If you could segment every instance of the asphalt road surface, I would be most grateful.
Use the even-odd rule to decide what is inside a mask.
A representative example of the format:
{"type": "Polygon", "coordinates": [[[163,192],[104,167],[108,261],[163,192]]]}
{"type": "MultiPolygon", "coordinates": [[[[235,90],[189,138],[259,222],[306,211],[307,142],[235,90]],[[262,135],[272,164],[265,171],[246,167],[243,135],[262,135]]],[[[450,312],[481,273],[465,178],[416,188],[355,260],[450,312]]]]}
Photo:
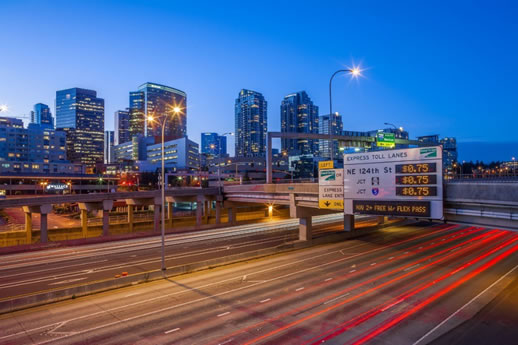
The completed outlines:
{"type": "Polygon", "coordinates": [[[310,344],[423,344],[433,341],[449,330],[455,330],[460,322],[467,322],[478,312],[474,306],[482,308],[492,302],[489,298],[517,278],[518,234],[496,229],[451,225],[416,225],[387,227],[359,239],[318,246],[233,265],[99,294],[0,316],[0,344],[310,344]]]}
{"type": "MultiPolygon", "coordinates": [[[[115,275],[125,272],[132,274],[161,269],[161,238],[156,237],[144,238],[82,246],[46,250],[42,251],[0,256],[0,300],[15,296],[35,293],[105,279],[114,279],[115,275]]],[[[298,223],[297,219],[286,219],[264,223],[250,224],[183,234],[171,234],[166,237],[166,266],[168,267],[265,248],[273,247],[295,240],[298,235],[298,230],[283,231],[281,227],[290,225],[295,229],[298,223]]],[[[315,235],[343,230],[343,215],[315,216],[316,227],[315,235]]]]}

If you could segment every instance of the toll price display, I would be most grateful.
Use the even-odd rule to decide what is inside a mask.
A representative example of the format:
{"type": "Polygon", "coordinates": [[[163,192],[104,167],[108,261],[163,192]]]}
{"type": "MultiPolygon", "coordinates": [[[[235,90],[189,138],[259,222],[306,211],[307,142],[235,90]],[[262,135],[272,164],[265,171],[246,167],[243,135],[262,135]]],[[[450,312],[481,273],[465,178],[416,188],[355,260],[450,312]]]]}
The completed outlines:
{"type": "Polygon", "coordinates": [[[396,195],[399,196],[418,197],[422,197],[437,196],[437,187],[425,186],[422,187],[418,186],[410,186],[408,187],[396,187],[396,195]]]}
{"type": "Polygon", "coordinates": [[[396,184],[399,185],[429,185],[433,184],[433,185],[437,184],[437,175],[398,175],[394,178],[396,178],[396,184]]]}
{"type": "Polygon", "coordinates": [[[420,173],[432,173],[437,171],[436,163],[418,163],[414,164],[397,164],[395,165],[396,171],[396,173],[413,174],[420,173]]]}

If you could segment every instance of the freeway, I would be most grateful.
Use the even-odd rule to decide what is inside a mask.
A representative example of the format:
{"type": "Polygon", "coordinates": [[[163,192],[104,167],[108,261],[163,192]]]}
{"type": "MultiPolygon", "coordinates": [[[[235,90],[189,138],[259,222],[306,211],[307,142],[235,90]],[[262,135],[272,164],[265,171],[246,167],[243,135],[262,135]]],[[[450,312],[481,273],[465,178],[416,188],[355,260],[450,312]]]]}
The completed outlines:
{"type": "MultiPolygon", "coordinates": [[[[2,256],[0,264],[0,299],[10,299],[16,296],[34,293],[107,279],[112,279],[123,272],[131,274],[160,269],[160,237],[153,237],[89,245],[55,249],[2,256]]],[[[243,225],[183,234],[172,234],[166,236],[166,263],[168,267],[265,248],[277,246],[296,239],[298,226],[298,219],[284,219],[264,223],[243,225]]],[[[314,222],[317,236],[321,233],[327,233],[343,229],[343,214],[314,217],[314,222]]]]}
{"type": "Polygon", "coordinates": [[[517,278],[518,234],[497,229],[454,225],[417,224],[386,227],[355,240],[317,246],[219,268],[176,277],[0,316],[0,344],[263,344],[365,344],[424,344],[436,340],[473,316],[496,295],[517,278]]]}

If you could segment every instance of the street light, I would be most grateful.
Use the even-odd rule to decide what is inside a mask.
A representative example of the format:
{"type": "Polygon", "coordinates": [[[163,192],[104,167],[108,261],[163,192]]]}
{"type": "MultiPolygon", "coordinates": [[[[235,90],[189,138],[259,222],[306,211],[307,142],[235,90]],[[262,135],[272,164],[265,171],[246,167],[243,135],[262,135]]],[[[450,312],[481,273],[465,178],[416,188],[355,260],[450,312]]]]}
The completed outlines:
{"type": "MultiPolygon", "coordinates": [[[[165,214],[164,210],[165,202],[165,143],[164,145],[165,137],[165,126],[167,118],[167,113],[159,118],[155,119],[152,115],[148,116],[148,121],[152,122],[156,121],[161,127],[161,139],[162,137],[161,146],[161,269],[164,273],[166,269],[165,262],[165,214]]],[[[172,111],[174,115],[176,115],[182,112],[181,108],[177,106],[173,106],[172,111]]]]}
{"type": "Polygon", "coordinates": [[[3,112],[7,112],[8,110],[8,106],[5,104],[1,104],[0,107],[0,113],[3,112]]]}
{"type": "Polygon", "coordinates": [[[334,153],[332,148],[331,150],[333,131],[333,122],[331,119],[332,115],[333,117],[332,104],[332,81],[333,79],[337,74],[342,72],[351,74],[354,78],[361,76],[361,69],[358,67],[352,67],[354,68],[342,69],[338,70],[332,74],[332,75],[329,82],[329,104],[330,108],[329,117],[329,122],[328,126],[329,134],[329,147],[331,160],[334,160],[334,153]]]}

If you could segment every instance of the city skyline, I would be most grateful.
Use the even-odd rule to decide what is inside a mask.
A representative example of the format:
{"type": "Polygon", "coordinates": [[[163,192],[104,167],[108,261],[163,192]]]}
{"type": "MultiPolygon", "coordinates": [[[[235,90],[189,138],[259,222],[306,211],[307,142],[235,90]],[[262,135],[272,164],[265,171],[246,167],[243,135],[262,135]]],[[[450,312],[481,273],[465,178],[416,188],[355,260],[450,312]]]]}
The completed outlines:
{"type": "MultiPolygon", "coordinates": [[[[268,24],[258,28],[246,27],[233,16],[237,10],[226,6],[218,7],[208,3],[203,7],[186,4],[175,6],[159,2],[149,6],[112,2],[96,13],[97,27],[90,27],[87,20],[94,9],[80,3],[62,8],[37,2],[6,1],[1,17],[7,28],[18,28],[3,39],[5,49],[0,70],[4,82],[0,84],[0,103],[9,105],[9,112],[1,114],[12,117],[27,116],[35,103],[45,103],[55,113],[53,93],[61,88],[78,87],[96,90],[106,101],[106,130],[114,130],[112,113],[127,107],[127,93],[148,80],[184,90],[189,96],[189,138],[199,138],[200,133],[208,131],[223,133],[233,131],[233,103],[236,92],[243,88],[255,90],[263,94],[268,103],[268,130],[280,131],[279,105],[283,96],[297,90],[305,90],[324,114],[328,106],[327,82],[333,71],[357,63],[366,69],[364,78],[354,82],[343,76],[334,80],[334,108],[344,116],[344,130],[362,131],[383,127],[384,121],[406,127],[412,137],[434,134],[457,137],[460,147],[472,142],[488,142],[502,150],[511,150],[514,140],[512,128],[518,126],[513,82],[517,73],[512,66],[518,52],[507,44],[518,30],[513,20],[514,6],[467,6],[460,4],[417,4],[401,2],[389,6],[381,3],[377,6],[351,5],[330,4],[314,9],[315,23],[293,36],[294,30],[280,20],[283,4],[274,7],[269,3],[249,13],[250,18],[268,18],[268,24]],[[92,32],[85,39],[87,43],[94,39],[101,51],[79,70],[72,62],[87,51],[78,43],[70,43],[72,50],[56,46],[53,32],[61,32],[65,39],[71,35],[63,29],[73,21],[78,22],[76,33],[92,32]],[[154,50],[138,52],[131,56],[121,55],[134,39],[146,37],[156,45],[172,32],[177,32],[174,43],[159,47],[164,54],[156,54],[154,50]],[[128,31],[104,29],[115,28],[124,20],[136,18],[139,13],[145,18],[157,17],[155,37],[148,37],[151,29],[144,26],[141,32],[130,35],[128,31]],[[236,43],[253,36],[256,47],[250,51],[236,43]],[[50,19],[36,29],[31,18],[37,13],[50,19]],[[330,7],[342,21],[324,20],[324,13],[330,13],[330,7]],[[12,20],[21,16],[27,24],[20,29],[12,20]],[[496,60],[499,66],[498,71],[484,72],[484,67],[493,65],[496,60]],[[304,42],[318,37],[316,47],[309,48],[304,42]],[[26,50],[28,46],[39,51],[38,60],[26,50]],[[461,24],[456,21],[459,13],[468,18],[461,24]]],[[[510,159],[491,152],[479,152],[482,160],[510,159]]],[[[312,8],[303,3],[296,13],[312,8]]],[[[459,150],[460,159],[472,159],[459,150]]],[[[233,151],[233,138],[229,138],[229,150],[233,151]]]]}

